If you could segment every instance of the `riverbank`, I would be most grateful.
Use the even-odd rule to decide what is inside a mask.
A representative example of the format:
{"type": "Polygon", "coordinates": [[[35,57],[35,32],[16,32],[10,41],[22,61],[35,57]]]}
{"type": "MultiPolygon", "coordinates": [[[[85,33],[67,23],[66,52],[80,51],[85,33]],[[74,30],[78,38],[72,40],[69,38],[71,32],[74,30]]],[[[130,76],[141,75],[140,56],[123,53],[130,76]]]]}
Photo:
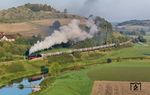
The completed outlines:
{"type": "Polygon", "coordinates": [[[26,78],[20,79],[15,80],[10,83],[7,85],[1,88],[0,89],[0,95],[28,95],[33,92],[38,91],[41,89],[39,85],[44,79],[44,77],[41,78],[37,80],[33,81],[29,81],[27,76],[26,78]]]}
{"type": "Polygon", "coordinates": [[[25,61],[20,61],[4,63],[0,63],[0,75],[1,73],[0,80],[0,87],[4,86],[5,85],[14,80],[22,78],[29,76],[36,75],[36,74],[40,74],[40,67],[43,65],[45,65],[42,60],[35,61],[31,61],[23,60],[25,61]]]}

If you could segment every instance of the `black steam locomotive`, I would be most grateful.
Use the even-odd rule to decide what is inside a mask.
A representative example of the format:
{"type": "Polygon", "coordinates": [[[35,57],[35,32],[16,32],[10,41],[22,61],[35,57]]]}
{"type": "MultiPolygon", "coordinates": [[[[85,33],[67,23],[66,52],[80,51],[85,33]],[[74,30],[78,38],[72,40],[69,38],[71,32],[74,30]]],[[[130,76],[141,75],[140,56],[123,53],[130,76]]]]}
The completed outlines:
{"type": "Polygon", "coordinates": [[[40,54],[31,54],[27,56],[27,59],[30,60],[37,58],[39,58],[43,56],[40,54]]]}
{"type": "Polygon", "coordinates": [[[38,53],[35,53],[29,54],[29,49],[27,49],[27,51],[25,53],[26,59],[31,60],[33,59],[42,57],[42,55],[38,53]]]}

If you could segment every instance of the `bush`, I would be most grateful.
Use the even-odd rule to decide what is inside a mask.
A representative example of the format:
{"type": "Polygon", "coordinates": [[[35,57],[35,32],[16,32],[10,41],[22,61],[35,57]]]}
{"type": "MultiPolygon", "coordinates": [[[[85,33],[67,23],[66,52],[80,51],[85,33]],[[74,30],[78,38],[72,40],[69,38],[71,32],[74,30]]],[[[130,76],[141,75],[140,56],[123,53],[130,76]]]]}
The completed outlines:
{"type": "Polygon", "coordinates": [[[81,66],[79,64],[75,63],[73,67],[73,70],[80,70],[81,68],[81,66]]]}
{"type": "Polygon", "coordinates": [[[43,66],[41,66],[41,74],[48,74],[49,73],[49,69],[47,67],[43,66]]]}
{"type": "Polygon", "coordinates": [[[110,58],[108,58],[107,61],[107,63],[112,63],[112,59],[110,58]]]}

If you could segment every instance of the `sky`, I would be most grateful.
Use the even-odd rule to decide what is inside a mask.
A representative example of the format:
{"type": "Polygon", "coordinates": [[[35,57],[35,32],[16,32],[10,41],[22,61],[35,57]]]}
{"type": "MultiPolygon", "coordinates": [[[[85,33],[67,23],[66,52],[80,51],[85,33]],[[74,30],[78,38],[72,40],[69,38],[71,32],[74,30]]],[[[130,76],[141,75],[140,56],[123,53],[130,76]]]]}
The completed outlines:
{"type": "Polygon", "coordinates": [[[61,10],[63,11],[66,7],[70,13],[82,15],[87,17],[88,16],[91,14],[98,16],[100,16],[108,20],[108,21],[115,22],[120,22],[128,20],[137,19],[141,20],[146,19],[150,19],[150,0],[0,0],[0,10],[25,4],[26,3],[39,3],[46,4],[50,5],[59,10],[61,10]]]}

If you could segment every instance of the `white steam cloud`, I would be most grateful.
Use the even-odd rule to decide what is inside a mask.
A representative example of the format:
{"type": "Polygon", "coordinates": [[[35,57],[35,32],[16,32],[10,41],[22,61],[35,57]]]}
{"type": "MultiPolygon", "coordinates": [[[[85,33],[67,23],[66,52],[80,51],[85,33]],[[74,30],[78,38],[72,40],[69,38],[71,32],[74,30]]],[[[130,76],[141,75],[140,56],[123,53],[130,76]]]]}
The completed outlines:
{"type": "Polygon", "coordinates": [[[54,31],[54,33],[44,39],[44,41],[39,42],[39,41],[31,47],[29,53],[31,54],[38,51],[42,50],[47,49],[57,44],[66,43],[71,40],[72,41],[76,42],[84,40],[88,38],[92,38],[94,34],[98,32],[97,26],[93,23],[95,22],[91,20],[87,21],[87,28],[88,26],[90,30],[89,32],[83,31],[84,30],[80,29],[79,24],[80,26],[80,21],[78,20],[72,20],[71,23],[70,22],[67,26],[63,26],[59,28],[61,29],[58,31],[59,30],[54,31]]]}

